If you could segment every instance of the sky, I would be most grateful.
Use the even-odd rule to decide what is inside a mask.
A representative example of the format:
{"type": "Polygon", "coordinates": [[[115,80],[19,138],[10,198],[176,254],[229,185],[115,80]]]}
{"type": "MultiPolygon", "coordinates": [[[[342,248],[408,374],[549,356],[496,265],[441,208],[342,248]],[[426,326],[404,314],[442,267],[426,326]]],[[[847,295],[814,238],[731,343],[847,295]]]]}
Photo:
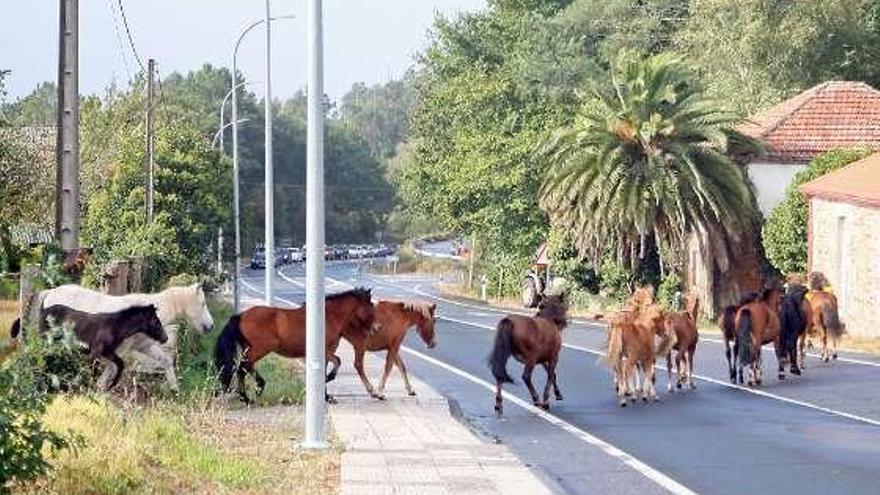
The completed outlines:
{"type": "MultiPolygon", "coordinates": [[[[431,26],[436,15],[448,16],[486,9],[486,0],[324,0],[325,92],[335,99],[341,97],[354,82],[379,83],[399,77],[414,63],[415,55],[427,46],[431,26]]],[[[261,0],[121,0],[137,52],[145,65],[148,58],[156,59],[159,76],[196,69],[205,63],[229,67],[234,43],[242,29],[255,20],[265,17],[265,2],[261,0]]],[[[58,24],[58,0],[3,0],[0,21],[0,69],[12,71],[5,81],[9,100],[29,94],[41,81],[57,80],[58,24]]],[[[80,0],[80,94],[98,94],[112,81],[126,83],[139,69],[127,39],[117,0],[80,0]]],[[[272,16],[292,14],[297,18],[272,22],[272,97],[288,97],[306,85],[306,51],[305,0],[271,0],[272,16]]],[[[239,69],[252,81],[264,81],[265,30],[256,27],[244,40],[239,51],[239,69]]]]}

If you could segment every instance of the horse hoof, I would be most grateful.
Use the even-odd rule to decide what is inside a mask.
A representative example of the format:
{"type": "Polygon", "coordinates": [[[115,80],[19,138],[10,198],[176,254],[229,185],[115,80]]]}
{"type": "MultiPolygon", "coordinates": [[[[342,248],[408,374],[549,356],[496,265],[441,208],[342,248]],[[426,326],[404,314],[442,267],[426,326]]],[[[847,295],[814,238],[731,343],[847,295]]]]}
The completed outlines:
{"type": "Polygon", "coordinates": [[[338,400],[333,396],[328,394],[328,395],[325,396],[325,402],[329,404],[337,404],[338,402],[338,400]]]}
{"type": "Polygon", "coordinates": [[[669,394],[670,392],[670,394],[674,393],[674,388],[671,383],[670,383],[667,388],[669,394]]]}
{"type": "Polygon", "coordinates": [[[627,406],[627,402],[624,398],[624,400],[621,400],[619,404],[622,408],[627,406]]]}
{"type": "Polygon", "coordinates": [[[496,405],[494,408],[495,412],[497,417],[501,417],[503,414],[503,409],[501,405],[496,405]]]}
{"type": "Polygon", "coordinates": [[[539,407],[543,410],[547,411],[550,410],[550,404],[548,403],[541,403],[539,407]]]}
{"type": "Polygon", "coordinates": [[[679,381],[676,385],[676,388],[681,389],[682,387],[682,385],[679,381]]]}
{"type": "Polygon", "coordinates": [[[417,395],[415,391],[411,391],[407,393],[409,394],[408,395],[412,397],[415,397],[417,395]]]}
{"type": "Polygon", "coordinates": [[[778,378],[780,381],[784,381],[786,379],[786,375],[784,373],[780,373],[778,374],[778,378]]]}
{"type": "Polygon", "coordinates": [[[648,403],[649,402],[649,398],[646,396],[642,398],[642,399],[644,403],[648,403]]]}
{"type": "Polygon", "coordinates": [[[837,360],[838,358],[838,354],[836,353],[835,352],[832,356],[834,360],[837,360]]]}
{"type": "Polygon", "coordinates": [[[556,400],[559,401],[563,401],[564,399],[562,394],[557,394],[555,397],[556,400]]]}
{"type": "Polygon", "coordinates": [[[383,395],[385,394],[376,394],[372,397],[380,401],[385,401],[386,399],[387,398],[383,395]]]}

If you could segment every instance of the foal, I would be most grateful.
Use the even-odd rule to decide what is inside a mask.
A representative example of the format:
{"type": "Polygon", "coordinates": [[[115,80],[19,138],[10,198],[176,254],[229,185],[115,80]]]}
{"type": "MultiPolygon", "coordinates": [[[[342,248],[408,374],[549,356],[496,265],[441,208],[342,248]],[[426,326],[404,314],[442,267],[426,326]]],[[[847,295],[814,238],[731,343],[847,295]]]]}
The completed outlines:
{"type": "Polygon", "coordinates": [[[550,390],[553,386],[557,402],[563,400],[556,378],[556,367],[562,343],[561,333],[568,323],[568,306],[563,296],[554,295],[545,297],[539,304],[537,316],[531,317],[513,314],[505,316],[497,325],[493,349],[489,357],[489,365],[496,382],[495,412],[500,416],[503,412],[502,397],[502,384],[515,382],[506,371],[506,363],[512,355],[524,365],[522,378],[528,389],[535,406],[548,410],[550,390]],[[540,400],[531,380],[534,366],[542,364],[548,374],[543,394],[543,401],[540,400]]]}
{"type": "Polygon", "coordinates": [[[738,382],[743,384],[743,372],[747,371],[747,382],[749,386],[761,384],[763,379],[762,358],[762,345],[773,342],[776,351],[779,368],[779,380],[785,379],[784,366],[788,358],[781,352],[780,325],[778,314],[780,298],[780,292],[778,286],[764,290],[760,300],[748,303],[739,308],[735,317],[736,339],[736,345],[738,349],[738,382]]]}
{"type": "Polygon", "coordinates": [[[365,338],[349,339],[355,349],[355,367],[368,393],[373,397],[381,400],[385,400],[384,391],[387,380],[395,364],[402,374],[408,395],[416,396],[409,380],[407,372],[399,352],[403,341],[409,328],[415,326],[429,350],[436,346],[435,319],[436,304],[428,304],[419,302],[383,301],[375,303],[376,318],[375,323],[376,331],[372,332],[365,338]],[[365,351],[377,352],[387,350],[384,371],[377,390],[374,389],[367,376],[363,366],[365,351]]]}
{"type": "Polygon", "coordinates": [[[673,335],[667,334],[663,324],[664,314],[660,306],[652,305],[637,313],[629,311],[622,312],[612,319],[609,333],[605,360],[613,368],[615,383],[621,407],[626,407],[628,397],[634,399],[640,392],[644,401],[659,399],[654,389],[655,373],[655,357],[669,354],[674,341],[673,335]],[[655,339],[658,335],[663,339],[659,347],[655,347],[655,339]]]}
{"type": "Polygon", "coordinates": [[[125,339],[140,333],[160,343],[166,343],[168,337],[156,313],[156,307],[152,305],[144,306],[134,306],[112,313],[87,313],[62,305],[54,305],[40,310],[40,332],[48,331],[49,322],[60,325],[72,324],[73,330],[79,339],[88,345],[91,359],[103,358],[111,362],[115,367],[115,372],[109,385],[105,390],[110,390],[118,383],[124,368],[124,362],[115,352],[125,339]]]}

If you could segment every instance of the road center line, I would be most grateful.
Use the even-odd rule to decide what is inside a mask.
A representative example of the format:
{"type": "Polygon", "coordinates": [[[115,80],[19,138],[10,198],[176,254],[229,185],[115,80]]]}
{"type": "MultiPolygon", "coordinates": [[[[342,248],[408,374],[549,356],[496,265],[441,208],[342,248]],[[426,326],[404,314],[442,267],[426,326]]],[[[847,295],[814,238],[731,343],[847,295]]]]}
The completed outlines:
{"type": "MultiPolygon", "coordinates": [[[[825,413],[842,417],[874,426],[880,426],[880,421],[865,417],[849,413],[828,408],[814,404],[778,395],[759,389],[751,388],[729,383],[725,381],[701,375],[695,373],[693,376],[698,379],[707,382],[738,390],[756,395],[807,408],[825,413]]],[[[443,316],[438,318],[456,323],[467,325],[494,331],[495,327],[443,316]]],[[[563,347],[578,351],[600,356],[605,355],[602,351],[588,348],[567,343],[563,343],[563,347]]],[[[665,366],[659,365],[654,365],[661,369],[666,370],[665,366]]]]}
{"type": "MultiPolygon", "coordinates": [[[[504,399],[520,407],[553,425],[573,435],[580,440],[588,444],[599,448],[606,454],[617,459],[664,488],[677,495],[695,495],[693,491],[661,472],[611,444],[570,423],[540,409],[508,392],[502,391],[504,399]]],[[[486,389],[494,395],[495,389],[494,385],[471,374],[437,359],[402,345],[405,352],[452,373],[486,389]]]]}

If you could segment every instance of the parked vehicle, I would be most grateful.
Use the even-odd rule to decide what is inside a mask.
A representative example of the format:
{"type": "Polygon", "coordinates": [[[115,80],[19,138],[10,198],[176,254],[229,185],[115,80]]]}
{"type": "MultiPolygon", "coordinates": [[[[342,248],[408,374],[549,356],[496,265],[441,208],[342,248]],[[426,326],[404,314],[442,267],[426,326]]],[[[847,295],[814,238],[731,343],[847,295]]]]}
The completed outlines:
{"type": "Polygon", "coordinates": [[[289,263],[300,263],[304,261],[305,257],[304,251],[298,248],[286,248],[286,256],[289,263]]]}

